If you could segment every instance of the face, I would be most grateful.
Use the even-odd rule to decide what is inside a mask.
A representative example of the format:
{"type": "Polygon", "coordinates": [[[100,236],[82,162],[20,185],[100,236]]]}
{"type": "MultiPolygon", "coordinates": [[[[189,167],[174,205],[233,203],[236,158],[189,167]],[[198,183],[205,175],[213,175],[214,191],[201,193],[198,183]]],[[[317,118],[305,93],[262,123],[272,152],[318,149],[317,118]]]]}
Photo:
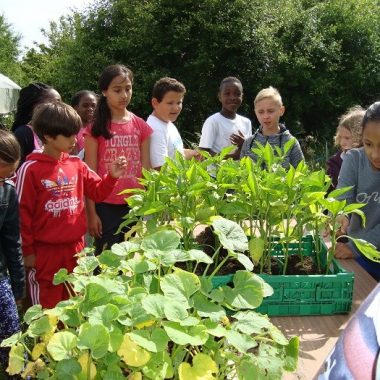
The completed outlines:
{"type": "Polygon", "coordinates": [[[337,141],[339,145],[343,151],[346,151],[352,148],[353,142],[352,135],[350,131],[346,128],[344,127],[340,127],[338,128],[337,137],[337,141]]]}
{"type": "Polygon", "coordinates": [[[226,82],[222,87],[218,95],[219,100],[222,105],[222,112],[221,110],[222,115],[229,117],[234,117],[238,109],[242,103],[243,96],[243,92],[242,87],[239,83],[235,82],[226,82]]]}
{"type": "Polygon", "coordinates": [[[372,166],[376,170],[380,170],[380,121],[370,121],[363,127],[363,144],[365,152],[372,166]]]}
{"type": "Polygon", "coordinates": [[[81,118],[83,123],[83,124],[87,124],[91,122],[93,119],[94,111],[96,107],[97,101],[95,96],[91,94],[86,94],[81,97],[78,105],[74,107],[77,112],[81,118]]]}
{"type": "Polygon", "coordinates": [[[119,75],[113,79],[107,89],[102,92],[107,99],[107,103],[111,110],[115,112],[125,111],[130,102],[132,94],[132,84],[129,78],[123,75],[119,75]]]}
{"type": "Polygon", "coordinates": [[[57,135],[56,137],[44,136],[47,142],[47,144],[51,150],[59,153],[63,152],[65,153],[69,153],[75,148],[77,140],[76,139],[76,135],[71,135],[73,136],[68,137],[61,135],[57,135]]]}
{"type": "Polygon", "coordinates": [[[271,130],[277,130],[278,128],[280,118],[284,113],[285,110],[284,106],[280,106],[277,102],[270,98],[265,98],[258,101],[255,105],[255,113],[258,120],[260,124],[264,129],[271,130]]]}
{"type": "Polygon", "coordinates": [[[18,165],[18,161],[14,163],[11,164],[0,161],[0,186],[3,186],[3,182],[4,184],[5,180],[10,179],[13,177],[18,165]]]}
{"type": "Polygon", "coordinates": [[[173,91],[170,91],[165,94],[163,98],[160,103],[156,98],[152,98],[152,105],[154,109],[153,115],[165,122],[175,122],[180,113],[182,109],[182,104],[184,95],[185,94],[173,91]]]}

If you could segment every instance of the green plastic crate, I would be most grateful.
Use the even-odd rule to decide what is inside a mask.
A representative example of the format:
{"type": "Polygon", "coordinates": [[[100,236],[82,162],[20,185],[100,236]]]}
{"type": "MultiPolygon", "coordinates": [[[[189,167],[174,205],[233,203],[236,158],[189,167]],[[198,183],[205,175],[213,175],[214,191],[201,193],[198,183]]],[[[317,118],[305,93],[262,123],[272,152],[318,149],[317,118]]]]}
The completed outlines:
{"type": "MultiPolygon", "coordinates": [[[[330,274],[326,275],[275,275],[259,274],[272,287],[274,291],[273,295],[264,299],[262,305],[255,311],[272,316],[301,315],[326,315],[346,313],[350,312],[352,303],[354,279],[354,273],[348,272],[340,266],[337,261],[333,259],[330,274]]],[[[308,235],[303,238],[302,243],[302,251],[305,256],[315,256],[315,244],[312,236],[308,235]]],[[[283,251],[284,247],[279,243],[273,247],[271,252],[273,256],[283,256],[283,251]]],[[[298,243],[291,243],[289,246],[289,254],[298,253],[298,243]]],[[[321,241],[323,256],[326,256],[327,250],[326,245],[321,241]]]]}

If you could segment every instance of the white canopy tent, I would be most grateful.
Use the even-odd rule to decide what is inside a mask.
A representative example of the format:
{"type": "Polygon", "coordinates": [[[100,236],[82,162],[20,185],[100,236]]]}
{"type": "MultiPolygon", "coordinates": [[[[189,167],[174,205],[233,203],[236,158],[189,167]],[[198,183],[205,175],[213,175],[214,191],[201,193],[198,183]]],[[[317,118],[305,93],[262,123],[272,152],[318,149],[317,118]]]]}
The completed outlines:
{"type": "Polygon", "coordinates": [[[5,114],[11,112],[15,110],[19,94],[21,87],[17,85],[17,84],[7,77],[0,73],[0,114],[5,114]]]}

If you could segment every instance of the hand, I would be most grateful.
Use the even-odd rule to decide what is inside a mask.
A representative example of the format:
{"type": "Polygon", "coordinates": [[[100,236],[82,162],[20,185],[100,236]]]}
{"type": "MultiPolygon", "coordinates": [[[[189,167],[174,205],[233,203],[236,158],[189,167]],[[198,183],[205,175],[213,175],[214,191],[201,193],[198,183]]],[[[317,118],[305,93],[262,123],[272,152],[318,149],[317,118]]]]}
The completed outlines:
{"type": "Polygon", "coordinates": [[[24,265],[27,270],[33,268],[34,268],[35,264],[35,254],[30,254],[32,255],[24,256],[24,265]]]}
{"type": "Polygon", "coordinates": [[[347,233],[350,221],[349,220],[345,215],[340,215],[337,217],[337,221],[339,225],[340,223],[340,227],[337,233],[337,236],[348,234],[347,233]]]}
{"type": "Polygon", "coordinates": [[[354,257],[354,255],[350,247],[346,243],[342,243],[338,242],[336,245],[335,254],[334,252],[334,257],[338,259],[353,259],[354,257]]]}
{"type": "Polygon", "coordinates": [[[112,163],[110,167],[110,174],[113,178],[117,178],[121,177],[124,173],[127,166],[127,161],[125,157],[123,156],[121,156],[118,158],[113,162],[112,163]]]}
{"type": "Polygon", "coordinates": [[[240,150],[244,142],[245,138],[240,129],[236,135],[235,133],[230,136],[230,142],[234,145],[236,145],[240,150]]]}
{"type": "Polygon", "coordinates": [[[23,299],[17,299],[19,300],[15,300],[18,312],[19,310],[20,312],[23,308],[23,299]]]}
{"type": "Polygon", "coordinates": [[[185,149],[184,152],[185,159],[189,160],[193,158],[194,158],[198,161],[202,161],[203,160],[203,156],[196,150],[192,149],[185,149]]]}
{"type": "Polygon", "coordinates": [[[90,236],[97,238],[100,238],[102,235],[102,225],[101,220],[95,211],[94,213],[87,213],[87,226],[90,236]]]}

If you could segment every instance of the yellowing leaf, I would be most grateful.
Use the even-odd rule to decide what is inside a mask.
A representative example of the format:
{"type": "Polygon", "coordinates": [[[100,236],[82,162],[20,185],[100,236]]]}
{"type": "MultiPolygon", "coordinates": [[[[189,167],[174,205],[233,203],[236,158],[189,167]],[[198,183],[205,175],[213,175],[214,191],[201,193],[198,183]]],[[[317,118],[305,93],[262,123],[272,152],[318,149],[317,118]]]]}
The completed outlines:
{"type": "Polygon", "coordinates": [[[9,375],[13,375],[21,373],[23,369],[24,365],[24,348],[21,344],[17,344],[13,346],[12,346],[10,351],[9,358],[9,364],[7,370],[9,374],[9,375]]]}
{"type": "Polygon", "coordinates": [[[178,369],[179,375],[179,380],[215,380],[218,372],[218,368],[215,362],[212,358],[205,354],[200,353],[193,357],[193,367],[188,363],[184,362],[180,364],[178,369]]]}
{"type": "Polygon", "coordinates": [[[135,372],[137,373],[133,373],[129,375],[127,379],[130,380],[142,380],[142,376],[141,372],[135,372]]]}
{"type": "Polygon", "coordinates": [[[145,365],[151,359],[151,354],[147,351],[139,346],[133,341],[130,338],[127,334],[125,334],[121,345],[117,352],[118,354],[126,364],[135,367],[139,367],[145,365]]]}
{"type": "Polygon", "coordinates": [[[145,321],[135,325],[135,326],[137,329],[141,329],[145,327],[149,327],[153,325],[155,322],[155,320],[148,320],[146,321],[145,321]]]}
{"type": "Polygon", "coordinates": [[[88,369],[89,353],[85,352],[79,357],[78,361],[82,368],[82,372],[79,374],[78,378],[81,379],[88,380],[92,380],[96,377],[97,372],[95,364],[91,361],[90,368],[90,375],[88,378],[88,369]]]}
{"type": "Polygon", "coordinates": [[[33,360],[37,360],[45,351],[46,347],[45,343],[37,343],[33,348],[32,353],[31,355],[33,360]]]}
{"type": "Polygon", "coordinates": [[[265,247],[264,240],[256,237],[252,237],[249,241],[248,246],[249,244],[249,251],[252,259],[255,264],[257,264],[260,260],[264,251],[264,245],[265,247]]]}

